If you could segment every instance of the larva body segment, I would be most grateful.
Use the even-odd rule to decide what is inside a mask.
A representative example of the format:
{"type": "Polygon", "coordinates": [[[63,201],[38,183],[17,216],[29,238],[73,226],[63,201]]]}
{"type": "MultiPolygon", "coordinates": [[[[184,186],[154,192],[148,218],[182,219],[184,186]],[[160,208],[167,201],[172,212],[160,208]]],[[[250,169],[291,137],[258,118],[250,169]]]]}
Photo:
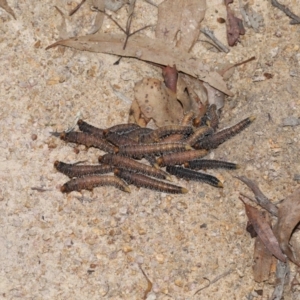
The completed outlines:
{"type": "Polygon", "coordinates": [[[102,137],[103,136],[103,132],[104,130],[100,128],[94,127],[96,126],[91,125],[84,121],[80,119],[81,120],[78,120],[77,124],[80,130],[83,132],[89,133],[95,135],[102,137]]]}
{"type": "Polygon", "coordinates": [[[186,151],[173,153],[165,154],[160,157],[156,160],[157,164],[161,167],[169,165],[179,165],[194,159],[203,157],[207,154],[207,150],[195,150],[191,151],[186,151]]]}
{"type": "Polygon", "coordinates": [[[88,147],[94,147],[102,150],[109,153],[114,153],[116,150],[116,148],[105,140],[98,136],[89,133],[83,132],[78,132],[73,131],[69,132],[64,132],[60,134],[60,138],[65,141],[67,142],[76,143],[84,145],[88,147]]]}
{"type": "Polygon", "coordinates": [[[132,184],[138,187],[141,187],[167,193],[177,194],[188,193],[187,189],[169,183],[163,182],[153,178],[151,178],[141,174],[133,173],[120,169],[116,169],[115,171],[115,175],[125,180],[128,184],[132,184]]]}
{"type": "Polygon", "coordinates": [[[104,130],[103,135],[104,133],[104,136],[111,132],[114,132],[120,134],[125,134],[134,130],[138,128],[140,128],[140,126],[134,123],[126,123],[122,124],[119,124],[111,127],[104,130]]]}
{"type": "Polygon", "coordinates": [[[121,179],[114,176],[102,175],[104,176],[90,175],[92,176],[87,176],[79,178],[73,179],[72,179],[64,184],[61,188],[61,192],[66,193],[68,193],[74,191],[89,190],[93,190],[93,188],[101,186],[107,186],[107,185],[116,187],[123,191],[127,192],[131,192],[129,188],[121,179]]]}
{"type": "Polygon", "coordinates": [[[123,145],[119,147],[119,154],[124,156],[133,157],[137,159],[140,159],[148,155],[149,155],[153,154],[158,155],[162,153],[175,152],[183,151],[192,149],[189,145],[181,143],[158,143],[154,144],[149,144],[127,145],[123,145]]]}
{"type": "Polygon", "coordinates": [[[219,122],[219,118],[217,110],[216,104],[212,104],[208,109],[207,114],[207,125],[212,128],[213,128],[214,131],[216,131],[218,127],[219,122]]]}
{"type": "Polygon", "coordinates": [[[183,126],[187,126],[191,125],[191,123],[193,119],[195,114],[194,111],[190,110],[192,111],[187,112],[183,117],[181,121],[181,125],[183,126]]]}
{"type": "Polygon", "coordinates": [[[251,124],[255,119],[255,117],[248,117],[235,125],[229,128],[224,129],[212,135],[207,137],[194,145],[194,148],[199,149],[214,149],[227,140],[232,137],[239,133],[251,124]]]}
{"type": "Polygon", "coordinates": [[[205,137],[210,135],[213,134],[214,130],[211,128],[207,126],[203,126],[199,128],[198,127],[194,134],[193,134],[183,141],[186,143],[192,146],[196,144],[198,142],[205,138],[205,137]]]}
{"type": "Polygon", "coordinates": [[[183,168],[184,167],[172,166],[167,166],[166,171],[171,174],[184,179],[189,180],[204,182],[215,187],[219,187],[222,188],[223,184],[217,178],[213,176],[208,174],[202,173],[192,170],[183,168]]]}
{"type": "Polygon", "coordinates": [[[117,133],[113,132],[109,132],[105,137],[106,140],[111,143],[118,147],[122,145],[131,145],[138,144],[138,142],[134,140],[127,137],[128,136],[121,135],[117,133]]]}
{"type": "Polygon", "coordinates": [[[63,162],[57,161],[55,161],[54,166],[58,171],[62,173],[71,178],[76,177],[82,177],[87,175],[100,174],[105,174],[113,171],[114,167],[109,165],[88,165],[68,164],[63,162]]]}
{"type": "Polygon", "coordinates": [[[125,136],[138,142],[140,142],[140,140],[143,136],[148,134],[149,132],[153,131],[153,129],[141,127],[124,134],[124,136],[125,136]]]}
{"type": "Polygon", "coordinates": [[[144,140],[141,142],[146,143],[158,142],[163,137],[175,134],[179,134],[188,135],[192,133],[193,133],[193,128],[192,126],[172,125],[167,125],[169,126],[164,126],[159,128],[144,136],[144,140]]]}
{"type": "Polygon", "coordinates": [[[185,163],[184,166],[187,168],[199,170],[202,169],[214,169],[218,168],[227,169],[238,169],[239,167],[239,165],[234,163],[224,161],[214,160],[202,160],[198,159],[200,160],[193,160],[185,163]]]}
{"type": "Polygon", "coordinates": [[[152,167],[138,162],[130,158],[118,155],[108,154],[99,157],[99,162],[110,165],[115,166],[115,168],[119,168],[132,171],[132,172],[136,172],[151,176],[162,179],[170,179],[169,175],[165,172],[163,170],[152,167]]]}

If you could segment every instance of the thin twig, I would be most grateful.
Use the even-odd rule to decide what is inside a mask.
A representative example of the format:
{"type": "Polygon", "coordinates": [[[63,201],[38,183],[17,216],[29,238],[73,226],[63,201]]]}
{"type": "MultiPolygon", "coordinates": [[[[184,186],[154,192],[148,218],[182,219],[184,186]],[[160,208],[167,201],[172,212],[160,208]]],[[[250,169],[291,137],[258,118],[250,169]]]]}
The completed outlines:
{"type": "Polygon", "coordinates": [[[79,9],[86,1],[87,0],[82,0],[74,9],[70,11],[69,16],[71,16],[76,13],[79,9]]]}
{"type": "Polygon", "coordinates": [[[281,4],[276,0],[271,0],[271,4],[275,7],[276,7],[285,13],[286,15],[292,19],[290,22],[291,25],[299,24],[300,22],[300,17],[296,15],[287,7],[281,4]]]}
{"type": "Polygon", "coordinates": [[[207,27],[204,28],[200,30],[203,34],[209,38],[216,44],[218,48],[222,50],[223,52],[228,53],[230,51],[229,48],[228,48],[220,41],[215,37],[214,32],[207,27]]]}
{"type": "Polygon", "coordinates": [[[130,33],[130,28],[132,20],[133,15],[133,11],[129,16],[126,25],[126,29],[123,29],[119,23],[115,20],[108,14],[104,11],[99,9],[96,7],[91,7],[92,10],[101,12],[117,25],[122,32],[126,35],[126,38],[123,46],[123,50],[125,50],[129,37],[149,27],[152,27],[152,25],[148,25],[141,28],[137,30],[132,33],[130,33]]]}
{"type": "Polygon", "coordinates": [[[205,289],[211,285],[211,284],[215,283],[224,277],[232,273],[233,271],[234,270],[230,269],[225,272],[219,275],[212,280],[210,280],[206,277],[203,277],[203,279],[208,280],[209,284],[204,287],[198,290],[194,293],[194,296],[201,291],[205,289]]]}

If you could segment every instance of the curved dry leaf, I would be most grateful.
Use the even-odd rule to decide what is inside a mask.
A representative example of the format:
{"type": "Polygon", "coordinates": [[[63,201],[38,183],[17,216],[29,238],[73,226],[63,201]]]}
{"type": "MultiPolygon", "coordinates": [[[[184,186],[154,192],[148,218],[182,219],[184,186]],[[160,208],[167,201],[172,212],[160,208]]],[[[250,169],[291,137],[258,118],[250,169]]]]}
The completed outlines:
{"type": "Polygon", "coordinates": [[[293,232],[295,228],[300,221],[300,189],[297,189],[294,193],[288,196],[281,204],[278,210],[278,221],[275,227],[275,232],[279,242],[281,248],[290,260],[294,262],[296,265],[300,266],[299,253],[295,253],[291,246],[289,244],[290,239],[293,232]]]}
{"type": "Polygon", "coordinates": [[[104,11],[106,7],[106,5],[108,1],[100,0],[92,0],[91,3],[93,7],[97,7],[95,21],[94,19],[93,25],[89,33],[92,34],[93,34],[97,33],[102,26],[104,18],[104,14],[100,11],[104,11]]]}
{"type": "Polygon", "coordinates": [[[161,3],[158,7],[158,20],[156,28],[156,37],[170,43],[179,47],[183,50],[189,52],[199,37],[201,21],[204,19],[206,8],[206,0],[166,0],[161,3]],[[180,35],[179,40],[175,41],[179,33],[180,35]]]}
{"type": "MultiPolygon", "coordinates": [[[[145,117],[147,119],[153,119],[155,123],[158,127],[164,126],[170,124],[179,124],[183,116],[183,109],[180,103],[177,101],[176,94],[166,87],[164,83],[154,78],[146,78],[136,84],[134,89],[135,95],[135,100],[138,104],[141,112],[145,117]]],[[[131,111],[134,109],[131,107],[131,111]]]]}
{"type": "Polygon", "coordinates": [[[123,49],[125,39],[125,35],[113,35],[104,33],[102,34],[82,36],[59,41],[45,48],[48,49],[59,45],[69,47],[84,51],[98,52],[130,57],[134,57],[146,61],[150,61],[158,64],[171,66],[176,65],[177,70],[197,78],[209,84],[215,88],[230,96],[234,94],[227,89],[226,84],[221,75],[216,72],[209,70],[209,67],[202,63],[201,59],[197,59],[192,55],[187,53],[175,47],[167,46],[164,41],[158,39],[154,40],[148,37],[135,35],[130,37],[128,41],[127,47],[123,49]]]}
{"type": "Polygon", "coordinates": [[[244,203],[247,216],[250,222],[257,233],[258,235],[261,239],[266,247],[275,257],[284,262],[286,261],[286,259],[280,248],[279,244],[270,226],[262,215],[260,211],[254,207],[251,206],[245,203],[244,203]]]}
{"type": "MultiPolygon", "coordinates": [[[[268,280],[272,263],[273,258],[272,254],[266,247],[259,236],[257,236],[255,240],[253,261],[254,259],[253,270],[254,280],[257,282],[262,282],[268,280]]],[[[263,215],[266,220],[266,221],[271,227],[271,219],[269,214],[265,212],[264,213],[263,215]]]]}
{"type": "Polygon", "coordinates": [[[177,98],[181,103],[183,107],[185,113],[190,112],[188,111],[193,111],[195,115],[193,116],[196,118],[202,117],[206,112],[207,105],[208,101],[208,97],[207,90],[204,86],[204,83],[192,77],[185,74],[180,73],[179,76],[177,86],[177,98]]]}
{"type": "Polygon", "coordinates": [[[0,0],[0,7],[2,8],[8,13],[12,15],[15,20],[16,18],[16,17],[13,10],[11,8],[8,4],[6,0],[0,0]]]}

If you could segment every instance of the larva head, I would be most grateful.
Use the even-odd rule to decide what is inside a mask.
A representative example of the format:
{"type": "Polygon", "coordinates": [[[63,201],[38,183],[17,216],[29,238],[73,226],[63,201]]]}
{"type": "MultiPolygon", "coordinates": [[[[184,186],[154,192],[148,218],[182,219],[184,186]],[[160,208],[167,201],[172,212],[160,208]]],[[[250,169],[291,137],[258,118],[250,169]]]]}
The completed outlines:
{"type": "Polygon", "coordinates": [[[68,193],[68,189],[66,185],[67,184],[65,184],[61,186],[60,191],[63,193],[68,193]]]}
{"type": "Polygon", "coordinates": [[[119,169],[115,169],[114,171],[114,175],[119,176],[121,172],[119,169]]]}
{"type": "Polygon", "coordinates": [[[57,159],[54,163],[54,167],[57,169],[59,167],[60,163],[57,159]]]}
{"type": "Polygon", "coordinates": [[[83,124],[85,122],[81,119],[80,118],[77,122],[77,126],[78,124],[79,126],[83,124]]]}
{"type": "Polygon", "coordinates": [[[66,133],[64,132],[63,131],[60,135],[60,139],[63,140],[67,139],[66,138],[66,133]]]}

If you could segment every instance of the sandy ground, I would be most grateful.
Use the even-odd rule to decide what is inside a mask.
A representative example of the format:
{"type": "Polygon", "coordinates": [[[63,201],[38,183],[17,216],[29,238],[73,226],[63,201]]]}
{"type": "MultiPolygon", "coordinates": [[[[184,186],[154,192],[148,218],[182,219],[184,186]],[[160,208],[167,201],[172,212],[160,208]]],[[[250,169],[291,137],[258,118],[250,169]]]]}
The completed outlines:
{"type": "MultiPolygon", "coordinates": [[[[300,86],[300,26],[289,26],[289,18],[265,1],[251,0],[254,9],[264,16],[264,26],[257,34],[250,28],[238,45],[227,54],[215,52],[208,43],[198,43],[193,53],[213,68],[224,62],[237,62],[256,55],[255,61],[237,68],[228,84],[235,96],[225,101],[220,128],[232,125],[252,114],[258,118],[250,127],[209,154],[209,158],[222,159],[239,163],[243,167],[236,171],[209,171],[224,181],[224,189],[220,190],[204,184],[176,180],[177,183],[188,188],[190,192],[185,195],[171,195],[133,187],[130,195],[113,188],[97,188],[92,192],[62,194],[58,189],[68,178],[54,170],[53,163],[56,159],[68,162],[84,160],[95,164],[100,151],[79,147],[81,153],[75,154],[74,145],[64,143],[49,134],[53,131],[62,131],[73,125],[78,116],[99,127],[106,127],[127,121],[134,83],[145,77],[161,78],[159,69],[134,59],[123,59],[119,65],[113,65],[117,57],[60,48],[45,51],[45,47],[58,39],[61,17],[55,9],[56,4],[65,13],[75,6],[76,1],[22,1],[8,0],[16,15],[16,21],[0,8],[1,51],[0,96],[1,105],[0,178],[0,299],[143,299],[148,284],[140,269],[139,264],[153,283],[153,288],[147,299],[269,299],[273,289],[274,276],[267,282],[259,284],[254,282],[252,274],[253,254],[253,243],[245,229],[247,221],[243,205],[238,198],[240,191],[252,195],[234,176],[242,174],[258,181],[262,190],[274,202],[284,198],[300,184],[293,177],[300,173],[299,154],[299,127],[283,127],[282,119],[289,116],[298,117],[300,86]],[[195,295],[196,291],[206,286],[209,281],[223,275],[220,280],[195,295]],[[113,93],[112,84],[127,98],[120,99],[113,93]],[[266,79],[264,73],[271,73],[274,78],[266,79]],[[258,296],[257,290],[263,290],[263,296],[258,296]]],[[[86,4],[68,23],[68,36],[87,34],[94,16],[86,4]]],[[[134,28],[156,22],[157,8],[138,0],[134,28]]],[[[225,43],[225,26],[216,22],[217,17],[225,17],[223,6],[208,9],[205,21],[225,43]]],[[[300,14],[299,0],[280,1],[289,6],[296,13],[300,14]]],[[[299,290],[285,290],[285,299],[299,299],[299,290]]],[[[114,15],[123,25],[127,19],[124,7],[114,15]]],[[[119,31],[112,23],[105,20],[104,31],[119,31]]],[[[291,265],[291,279],[295,276],[296,269],[291,265]]],[[[151,29],[144,33],[153,36],[155,32],[151,29]]]]}

